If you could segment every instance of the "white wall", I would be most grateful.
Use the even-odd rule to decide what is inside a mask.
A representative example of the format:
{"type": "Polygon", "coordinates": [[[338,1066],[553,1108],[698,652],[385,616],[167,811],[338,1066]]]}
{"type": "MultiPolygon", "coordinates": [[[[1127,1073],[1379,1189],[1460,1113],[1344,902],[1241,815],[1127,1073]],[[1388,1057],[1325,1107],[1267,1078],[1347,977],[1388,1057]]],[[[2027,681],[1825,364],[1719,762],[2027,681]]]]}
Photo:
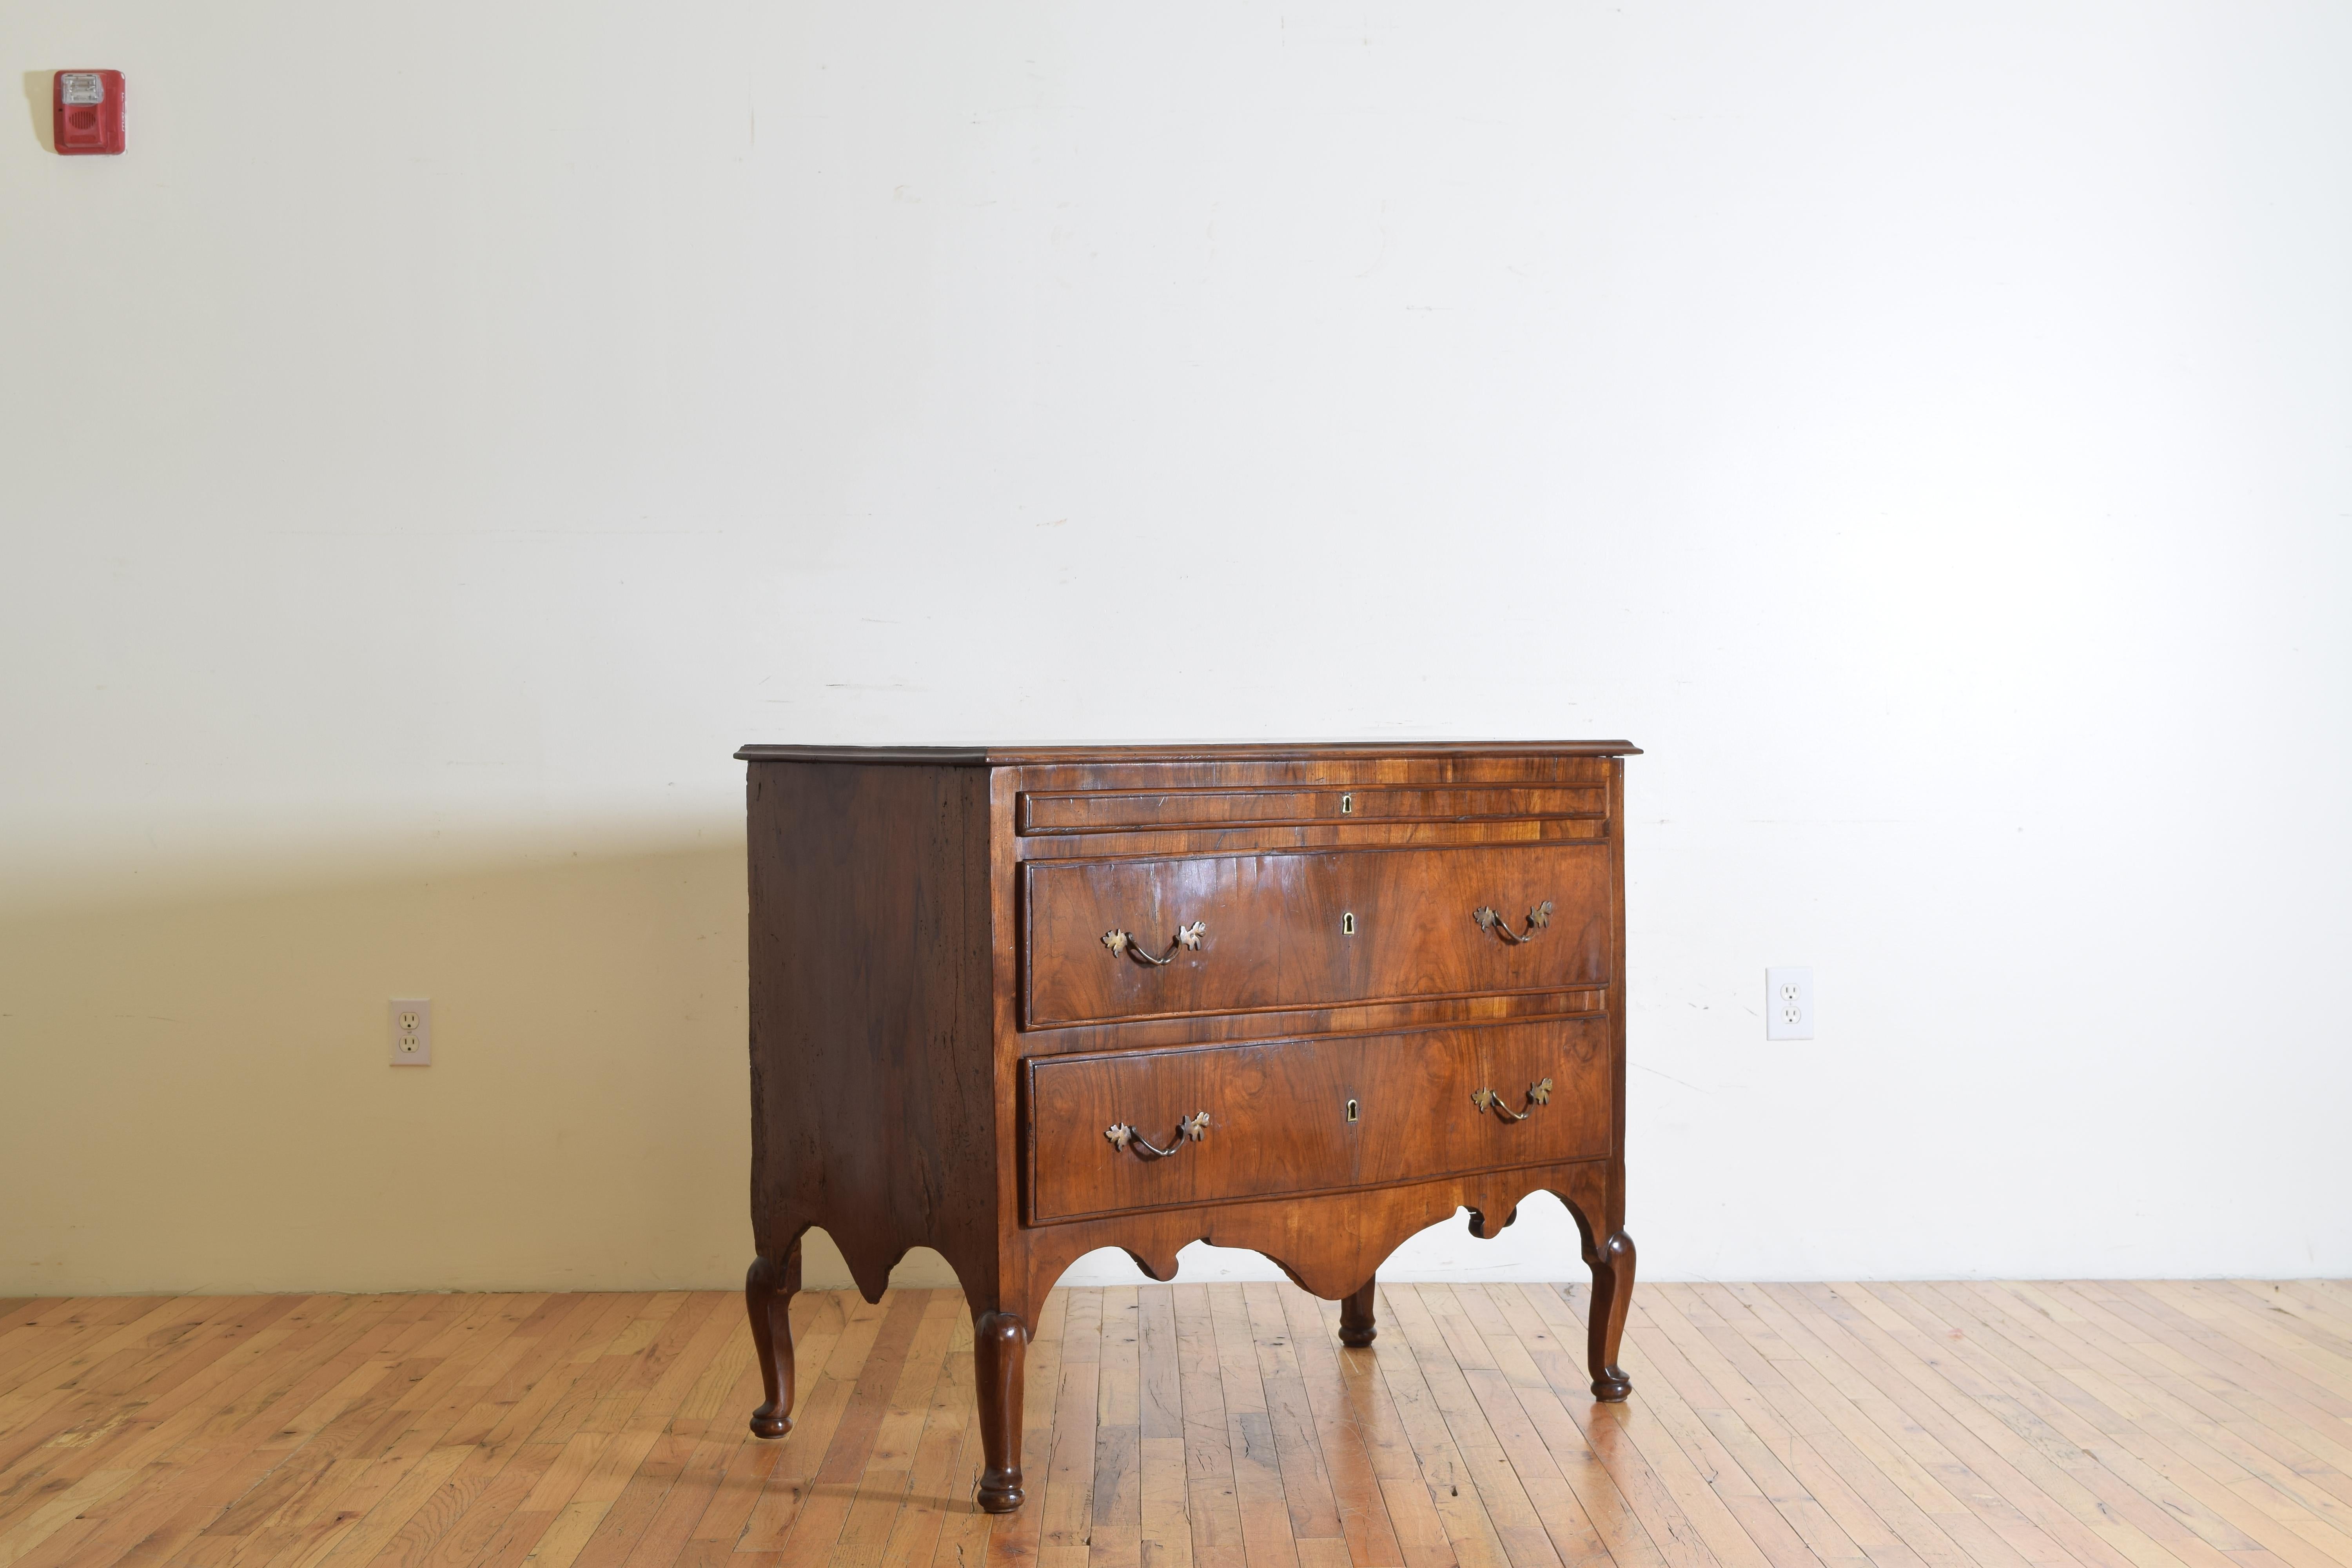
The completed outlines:
{"type": "MultiPolygon", "coordinates": [[[[725,1282],[743,1262],[740,742],[1630,735],[1633,1229],[1646,1278],[2352,1272],[2347,772],[2352,758],[2352,11],[2337,5],[962,5],[16,0],[0,34],[26,102],[0,139],[0,1290],[725,1282]],[[48,69],[124,68],[131,151],[112,161],[44,152],[48,69]],[[1767,963],[1817,966],[1821,1039],[1767,1047],[1759,1006],[1767,963]],[[406,1077],[381,1066],[383,998],[436,997],[440,1064],[406,1077]]],[[[1532,1210],[1501,1242],[1424,1236],[1396,1266],[1575,1272],[1564,1216],[1532,1210]]]]}

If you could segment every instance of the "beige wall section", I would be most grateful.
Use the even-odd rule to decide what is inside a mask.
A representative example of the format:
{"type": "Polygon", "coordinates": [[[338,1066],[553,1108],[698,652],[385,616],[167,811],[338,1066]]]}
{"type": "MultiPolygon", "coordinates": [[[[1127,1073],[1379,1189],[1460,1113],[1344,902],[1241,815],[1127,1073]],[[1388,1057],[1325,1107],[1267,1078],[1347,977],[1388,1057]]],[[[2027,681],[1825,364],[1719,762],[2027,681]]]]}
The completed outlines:
{"type": "MultiPolygon", "coordinates": [[[[7,0],[1,32],[0,480],[0,1290],[727,1284],[745,1261],[740,743],[1629,735],[1633,1224],[1645,1279],[2352,1273],[2352,1054],[2338,977],[2352,944],[2352,5],[2025,0],[1617,3],[1024,0],[7,0]],[[44,151],[49,70],[124,69],[131,150],[118,159],[44,151]],[[436,999],[439,1062],[408,1078],[383,1066],[383,1000],[410,989],[436,999]],[[1765,1045],[1763,969],[1815,967],[1819,1037],[1765,1045]]],[[[1424,1235],[1391,1272],[1578,1274],[1561,1212],[1536,1204],[1497,1241],[1424,1235]]]]}
{"type": "MultiPolygon", "coordinates": [[[[552,849],[493,864],[416,852],[437,868],[404,873],[377,860],[180,876],[158,897],[123,889],[97,902],[22,900],[0,913],[0,1295],[125,1291],[720,1288],[739,1281],[748,1258],[743,870],[739,827],[721,822],[709,833],[596,851],[552,849]],[[394,994],[432,996],[435,1064],[390,1068],[384,1002],[394,994]]],[[[838,1253],[820,1236],[804,1254],[812,1285],[846,1286],[838,1253]]],[[[951,1280],[934,1255],[901,1265],[905,1283],[951,1280]]]]}

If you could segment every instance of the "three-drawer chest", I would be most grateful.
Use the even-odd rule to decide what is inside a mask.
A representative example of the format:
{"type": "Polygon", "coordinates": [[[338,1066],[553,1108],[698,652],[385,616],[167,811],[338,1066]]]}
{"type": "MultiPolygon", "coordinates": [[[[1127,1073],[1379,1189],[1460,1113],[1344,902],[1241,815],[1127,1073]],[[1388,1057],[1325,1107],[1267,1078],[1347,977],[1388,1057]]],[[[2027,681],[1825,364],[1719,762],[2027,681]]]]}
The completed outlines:
{"type": "Polygon", "coordinates": [[[1161,1280],[1193,1239],[1262,1252],[1307,1291],[1340,1302],[1343,1343],[1371,1342],[1375,1269],[1402,1239],[1466,1206],[1474,1236],[1497,1234],[1529,1192],[1553,1192],[1574,1215],[1593,1279],[1588,1352],[1595,1397],[1622,1400],[1630,1386],[1617,1362],[1635,1262],[1623,1226],[1625,1047],[1622,759],[1637,749],[1619,742],[1031,748],[747,746],[753,1261],[745,1291],[766,1387],[751,1429],[772,1438],[789,1432],[793,1378],[788,1312],[804,1230],[823,1226],[870,1300],[910,1247],[931,1246],[953,1267],[971,1310],[985,1510],[1019,1506],[1023,1351],[1048,1289],[1080,1254],[1117,1247],[1161,1280]]]}

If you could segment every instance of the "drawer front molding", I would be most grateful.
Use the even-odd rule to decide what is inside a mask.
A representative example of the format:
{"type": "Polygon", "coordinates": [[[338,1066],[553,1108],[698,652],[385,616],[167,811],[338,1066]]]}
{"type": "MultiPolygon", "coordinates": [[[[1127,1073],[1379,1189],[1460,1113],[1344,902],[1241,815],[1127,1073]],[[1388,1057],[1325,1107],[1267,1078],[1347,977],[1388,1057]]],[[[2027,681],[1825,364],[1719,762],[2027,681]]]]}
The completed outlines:
{"type": "Polygon", "coordinates": [[[1240,1013],[1601,985],[1610,978],[1611,858],[1607,844],[1591,843],[1024,863],[1024,1022],[1033,1028],[1164,1017],[1240,1013]],[[1182,943],[1146,967],[1105,960],[1126,950],[1133,931],[1206,930],[1204,941],[1182,943]],[[1496,907],[1540,912],[1538,943],[1488,918],[1496,907]]]}
{"type": "Polygon", "coordinates": [[[1286,1040],[1248,1045],[1037,1058],[1024,1064],[1028,1216],[1035,1224],[1203,1203],[1383,1184],[1513,1166],[1606,1157],[1612,1131],[1605,1017],[1489,1027],[1286,1040]],[[1136,1149],[1138,1128],[1178,1127],[1183,1160],[1168,1159],[1173,1149],[1136,1149]]]}
{"type": "Polygon", "coordinates": [[[1597,783],[1509,786],[1413,787],[1374,784],[1334,784],[1307,787],[1152,791],[1024,791],[1017,814],[1018,831],[1024,836],[1101,834],[1158,828],[1267,826],[1299,823],[1337,824],[1383,822],[1464,823],[1526,819],[1603,819],[1606,816],[1606,787],[1597,783]]]}

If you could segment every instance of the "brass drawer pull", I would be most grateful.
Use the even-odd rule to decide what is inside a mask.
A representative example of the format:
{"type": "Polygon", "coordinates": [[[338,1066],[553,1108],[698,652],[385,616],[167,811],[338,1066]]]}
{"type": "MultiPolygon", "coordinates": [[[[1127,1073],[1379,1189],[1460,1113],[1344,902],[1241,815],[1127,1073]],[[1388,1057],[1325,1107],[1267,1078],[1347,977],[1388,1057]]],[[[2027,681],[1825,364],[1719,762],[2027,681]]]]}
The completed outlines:
{"type": "Polygon", "coordinates": [[[1181,926],[1164,956],[1155,957],[1141,946],[1138,940],[1123,930],[1114,930],[1106,933],[1101,940],[1113,955],[1124,954],[1140,963],[1154,966],[1164,966],[1171,963],[1180,949],[1200,950],[1202,943],[1202,934],[1205,929],[1205,921],[1197,921],[1189,925],[1181,926]]]}
{"type": "Polygon", "coordinates": [[[1490,1088],[1480,1088],[1470,1096],[1473,1105],[1481,1110],[1493,1110],[1510,1122],[1526,1121],[1536,1107],[1549,1104],[1553,1080],[1548,1077],[1528,1088],[1526,1110],[1514,1113],[1503,1103],[1501,1095],[1490,1088]]]}
{"type": "Polygon", "coordinates": [[[1538,932],[1549,925],[1553,907],[1553,901],[1547,900],[1529,911],[1526,921],[1527,929],[1524,933],[1514,933],[1506,920],[1492,907],[1483,907],[1473,911],[1472,918],[1481,929],[1494,931],[1510,944],[1517,945],[1531,941],[1538,932]]]}
{"type": "Polygon", "coordinates": [[[1115,1124],[1106,1130],[1105,1136],[1115,1148],[1123,1151],[1132,1146],[1144,1155],[1153,1159],[1168,1158],[1181,1152],[1185,1143],[1200,1142],[1204,1138],[1210,1120],[1209,1113],[1204,1110],[1180,1121],[1176,1134],[1171,1135],[1170,1146],[1164,1149],[1153,1145],[1129,1124],[1115,1124]]]}

